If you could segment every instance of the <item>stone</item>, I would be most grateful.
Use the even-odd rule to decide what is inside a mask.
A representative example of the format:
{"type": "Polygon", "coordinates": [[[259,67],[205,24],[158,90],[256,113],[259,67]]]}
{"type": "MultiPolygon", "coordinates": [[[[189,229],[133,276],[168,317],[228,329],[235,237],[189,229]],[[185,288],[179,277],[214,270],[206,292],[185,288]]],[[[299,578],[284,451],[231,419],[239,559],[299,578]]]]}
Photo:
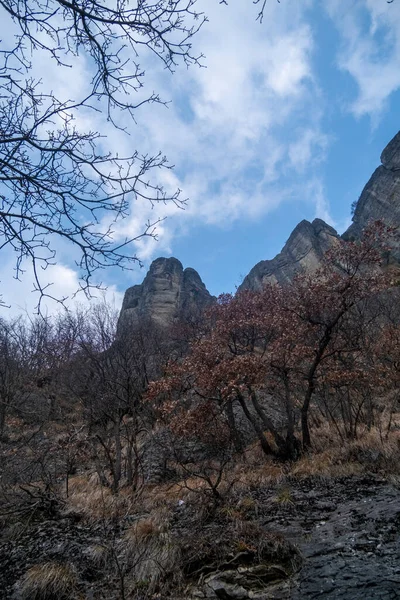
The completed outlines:
{"type": "Polygon", "coordinates": [[[383,151],[381,155],[381,161],[382,165],[389,169],[393,170],[400,169],[400,130],[388,144],[383,151]]]}
{"type": "Polygon", "coordinates": [[[284,284],[290,282],[297,273],[316,270],[321,264],[322,258],[326,251],[340,242],[340,238],[335,230],[321,219],[316,219],[311,223],[306,220],[301,221],[293,231],[281,252],[271,260],[265,260],[258,263],[245,278],[238,290],[247,290],[256,291],[261,289],[266,282],[284,284]]]}
{"type": "Polygon", "coordinates": [[[129,288],[125,293],[118,326],[120,328],[149,320],[163,327],[170,325],[175,321],[198,315],[215,301],[206,288],[199,275],[194,269],[190,268],[183,269],[181,262],[175,258],[159,258],[153,261],[143,283],[129,288]]]}
{"type": "MultiPolygon", "coordinates": [[[[357,203],[352,220],[352,224],[342,236],[343,240],[351,240],[360,238],[363,230],[370,222],[380,220],[391,227],[398,228],[400,224],[400,132],[388,143],[381,156],[381,165],[375,171],[363,190],[357,203]]],[[[400,232],[396,231],[392,236],[389,244],[391,249],[390,256],[392,262],[398,263],[400,259],[400,232]]]]}
{"type": "Polygon", "coordinates": [[[293,231],[281,252],[271,260],[264,260],[258,263],[245,278],[238,290],[245,289],[255,291],[261,289],[266,282],[284,284],[290,282],[297,273],[315,271],[321,264],[321,260],[325,252],[342,240],[347,241],[360,239],[364,228],[370,223],[380,220],[397,230],[392,233],[389,243],[390,251],[388,255],[388,263],[397,267],[400,259],[400,131],[395,137],[391,140],[381,154],[381,165],[377,168],[364,188],[356,205],[351,225],[344,234],[340,237],[335,230],[321,219],[316,219],[311,223],[305,220],[301,221],[293,231]]]}
{"type": "MultiPolygon", "coordinates": [[[[279,565],[260,564],[255,566],[242,567],[214,572],[205,577],[202,583],[202,590],[205,598],[211,599],[238,600],[265,600],[283,598],[289,598],[288,591],[290,588],[290,580],[286,571],[279,565]]],[[[192,593],[192,598],[195,597],[192,593]]]]}

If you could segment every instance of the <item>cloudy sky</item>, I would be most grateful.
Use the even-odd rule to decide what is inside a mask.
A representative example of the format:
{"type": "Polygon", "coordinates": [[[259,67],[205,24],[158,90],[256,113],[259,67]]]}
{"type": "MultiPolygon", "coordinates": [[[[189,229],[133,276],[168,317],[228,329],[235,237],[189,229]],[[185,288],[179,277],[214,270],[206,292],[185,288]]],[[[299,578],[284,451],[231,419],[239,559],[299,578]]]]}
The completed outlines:
{"type": "MultiPolygon", "coordinates": [[[[102,272],[102,282],[110,287],[108,296],[120,304],[125,288],[142,281],[150,261],[159,256],[176,256],[186,266],[196,268],[212,294],[233,291],[257,261],[275,256],[300,220],[321,217],[341,232],[350,224],[350,208],[379,162],[380,152],[400,128],[400,0],[389,4],[384,0],[267,0],[263,23],[256,22],[257,10],[251,1],[231,0],[227,6],[215,0],[198,0],[198,8],[205,11],[209,19],[194,40],[195,51],[203,52],[205,68],[178,68],[172,76],[153,61],[146,64],[146,86],[171,102],[166,106],[145,106],[137,114],[129,136],[112,130],[96,113],[80,126],[98,129],[108,135],[108,147],[122,155],[137,148],[143,152],[166,154],[176,168],[162,176],[166,187],[179,187],[189,200],[186,211],[167,205],[152,209],[147,203],[133,199],[131,217],[119,225],[118,236],[138,234],[147,220],[166,216],[158,231],[158,242],[148,239],[137,244],[136,250],[146,268],[123,273],[116,270],[102,272]]],[[[22,282],[14,281],[12,257],[4,252],[0,267],[0,279],[4,300],[14,307],[0,309],[4,316],[21,309],[32,310],[36,302],[28,270],[22,282]]],[[[58,264],[47,274],[54,283],[53,293],[66,296],[76,290],[78,277],[67,248],[59,247],[58,264]]],[[[74,66],[73,72],[51,72],[52,84],[58,91],[79,95],[90,77],[88,61],[83,56],[74,66]]],[[[43,77],[44,62],[35,67],[43,77]]]]}

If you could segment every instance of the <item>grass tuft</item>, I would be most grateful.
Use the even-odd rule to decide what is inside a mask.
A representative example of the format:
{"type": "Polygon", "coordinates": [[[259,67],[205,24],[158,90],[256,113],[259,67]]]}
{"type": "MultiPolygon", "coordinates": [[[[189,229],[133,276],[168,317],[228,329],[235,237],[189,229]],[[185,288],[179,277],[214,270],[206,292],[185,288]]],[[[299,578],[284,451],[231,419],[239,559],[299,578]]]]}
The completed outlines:
{"type": "Polygon", "coordinates": [[[71,565],[54,562],[47,562],[32,566],[25,574],[20,582],[19,593],[21,600],[67,600],[75,597],[77,580],[75,571],[71,565]]]}

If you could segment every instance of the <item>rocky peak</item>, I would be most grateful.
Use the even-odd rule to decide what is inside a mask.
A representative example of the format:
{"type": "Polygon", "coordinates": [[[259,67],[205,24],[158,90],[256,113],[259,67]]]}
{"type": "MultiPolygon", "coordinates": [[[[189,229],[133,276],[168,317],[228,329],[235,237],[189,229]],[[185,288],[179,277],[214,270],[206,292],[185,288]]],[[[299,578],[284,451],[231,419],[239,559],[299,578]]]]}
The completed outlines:
{"type": "MultiPolygon", "coordinates": [[[[293,231],[281,252],[273,259],[259,262],[250,272],[244,280],[239,289],[259,290],[267,281],[277,282],[283,284],[291,280],[296,273],[304,271],[312,271],[320,266],[322,257],[327,250],[335,243],[339,243],[340,238],[335,230],[320,219],[315,219],[312,223],[302,220],[293,231]]],[[[353,217],[353,223],[343,235],[342,239],[346,241],[359,238],[363,230],[370,222],[381,220],[390,226],[400,228],[400,133],[399,131],[382,152],[381,157],[381,164],[375,171],[365,187],[357,203],[353,217]]],[[[394,233],[390,242],[391,250],[391,262],[400,263],[400,231],[394,233]]]]}
{"type": "Polygon", "coordinates": [[[153,261],[142,284],[130,287],[125,293],[118,326],[120,328],[124,326],[127,322],[132,323],[144,321],[149,319],[161,326],[167,326],[178,319],[183,319],[192,314],[197,314],[212,303],[214,299],[209,293],[197,272],[191,268],[184,269],[180,261],[175,258],[162,258],[153,261]]]}
{"type": "Polygon", "coordinates": [[[381,162],[384,167],[391,170],[400,170],[400,130],[388,144],[383,151],[381,155],[381,162]]]}
{"type": "MultiPolygon", "coordinates": [[[[400,223],[400,133],[399,131],[382,152],[381,157],[381,164],[375,171],[363,190],[356,206],[352,220],[352,224],[342,236],[345,240],[357,239],[370,221],[383,220],[388,226],[399,227],[400,223]]],[[[398,231],[391,240],[392,254],[393,261],[400,262],[400,235],[398,231]]]]}
{"type": "Polygon", "coordinates": [[[321,219],[315,219],[312,223],[306,220],[301,221],[293,231],[281,252],[273,259],[259,262],[250,272],[244,280],[239,289],[260,290],[267,281],[283,284],[288,282],[299,272],[314,270],[320,266],[322,257],[327,250],[340,239],[335,230],[321,219]]]}
{"type": "MultiPolygon", "coordinates": [[[[371,221],[382,220],[391,226],[400,227],[400,131],[389,143],[383,151],[381,157],[381,165],[377,168],[364,189],[356,205],[352,224],[341,238],[331,226],[320,219],[316,219],[311,222],[303,219],[294,229],[282,250],[274,259],[260,261],[245,278],[239,289],[259,290],[268,281],[284,284],[292,280],[295,274],[306,271],[314,271],[320,266],[323,255],[335,244],[348,240],[359,238],[366,225],[371,221]]],[[[198,314],[215,300],[206,289],[199,275],[194,269],[184,268],[177,258],[159,258],[152,263],[142,284],[131,287],[126,291],[121,312],[119,326],[132,319],[138,322],[149,318],[158,324],[165,326],[178,319],[182,319],[191,314],[198,314]]],[[[400,263],[400,233],[395,233],[392,240],[391,261],[400,263]]]]}

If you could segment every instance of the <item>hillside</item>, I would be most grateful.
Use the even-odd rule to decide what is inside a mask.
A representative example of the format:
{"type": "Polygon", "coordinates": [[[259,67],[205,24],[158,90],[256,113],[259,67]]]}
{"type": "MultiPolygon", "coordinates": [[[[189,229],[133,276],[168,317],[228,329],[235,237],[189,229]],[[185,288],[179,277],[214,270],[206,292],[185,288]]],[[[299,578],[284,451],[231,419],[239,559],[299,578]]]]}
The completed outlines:
{"type": "Polygon", "coordinates": [[[400,132],[382,152],[382,164],[369,180],[355,206],[352,225],[343,236],[319,219],[299,223],[277,257],[260,262],[251,270],[235,296],[211,297],[198,273],[175,258],[157,258],[141,284],[127,289],[119,316],[105,303],[46,319],[0,322],[0,526],[0,598],[7,600],[197,599],[254,600],[315,598],[364,600],[399,597],[400,431],[399,382],[400,319],[398,307],[398,279],[400,207],[400,132]]]}

